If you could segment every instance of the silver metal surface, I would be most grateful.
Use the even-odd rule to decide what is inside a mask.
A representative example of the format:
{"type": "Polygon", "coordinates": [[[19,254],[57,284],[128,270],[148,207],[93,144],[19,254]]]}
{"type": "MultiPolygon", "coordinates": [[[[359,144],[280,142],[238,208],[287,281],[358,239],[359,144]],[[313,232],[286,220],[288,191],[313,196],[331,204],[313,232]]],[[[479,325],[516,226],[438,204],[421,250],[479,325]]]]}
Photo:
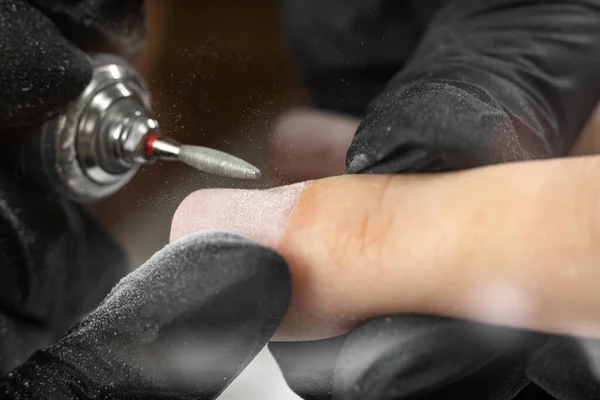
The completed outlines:
{"type": "Polygon", "coordinates": [[[101,55],[92,59],[95,69],[91,82],[85,90],[70,106],[66,113],[47,123],[42,129],[42,151],[50,169],[49,174],[55,175],[62,187],[58,188],[75,201],[89,202],[111,195],[124,186],[136,173],[138,164],[116,171],[107,170],[100,165],[102,146],[99,146],[99,133],[103,125],[113,121],[105,115],[111,110],[115,110],[114,104],[119,100],[125,98],[135,98],[141,109],[149,110],[150,98],[144,82],[127,63],[119,58],[101,55]]]}
{"type": "Polygon", "coordinates": [[[161,138],[156,140],[153,144],[154,156],[161,160],[177,160],[180,153],[181,144],[174,140],[169,138],[161,138]]]}

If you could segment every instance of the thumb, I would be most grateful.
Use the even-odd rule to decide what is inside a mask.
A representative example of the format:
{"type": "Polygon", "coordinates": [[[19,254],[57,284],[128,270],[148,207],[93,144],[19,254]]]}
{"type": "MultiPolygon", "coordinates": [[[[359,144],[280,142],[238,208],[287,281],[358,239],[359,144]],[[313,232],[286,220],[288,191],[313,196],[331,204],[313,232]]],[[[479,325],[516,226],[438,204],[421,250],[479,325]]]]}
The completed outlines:
{"type": "Polygon", "coordinates": [[[276,330],[288,304],[290,287],[288,269],[281,257],[249,240],[235,235],[213,232],[188,237],[160,251],[143,266],[122,280],[97,309],[54,346],[34,354],[29,361],[8,375],[0,385],[1,398],[56,399],[140,398],[149,399],[215,399],[266,344],[276,330]]]}
{"type": "Polygon", "coordinates": [[[597,244],[599,228],[597,199],[600,164],[597,158],[588,157],[501,165],[454,173],[411,176],[341,176],[265,191],[207,190],[194,193],[181,204],[173,220],[172,240],[202,229],[224,229],[246,234],[275,249],[284,256],[291,268],[293,287],[291,304],[278,335],[277,340],[316,340],[345,333],[362,321],[379,316],[406,314],[429,314],[544,331],[581,335],[600,335],[597,311],[600,306],[597,288],[600,284],[600,272],[596,267],[600,257],[597,244]]]}

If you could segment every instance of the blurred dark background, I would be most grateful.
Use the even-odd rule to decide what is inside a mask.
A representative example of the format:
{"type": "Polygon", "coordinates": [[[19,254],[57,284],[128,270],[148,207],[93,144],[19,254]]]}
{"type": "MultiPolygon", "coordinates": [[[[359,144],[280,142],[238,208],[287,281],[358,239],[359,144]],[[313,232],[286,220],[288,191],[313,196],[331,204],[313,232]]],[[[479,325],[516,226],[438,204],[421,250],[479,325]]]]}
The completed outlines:
{"type": "MultiPolygon", "coordinates": [[[[162,127],[162,132],[184,142],[215,147],[241,157],[265,170],[268,145],[268,136],[274,117],[288,107],[305,103],[305,98],[282,34],[279,19],[279,2],[275,0],[225,0],[221,1],[147,0],[147,45],[135,64],[148,82],[153,94],[154,112],[162,127]]],[[[95,212],[112,233],[127,247],[133,265],[137,266],[167,243],[171,217],[180,201],[192,191],[206,187],[266,187],[272,183],[267,175],[259,182],[242,182],[209,177],[179,164],[164,162],[143,168],[125,189],[95,207],[95,212]]]]}

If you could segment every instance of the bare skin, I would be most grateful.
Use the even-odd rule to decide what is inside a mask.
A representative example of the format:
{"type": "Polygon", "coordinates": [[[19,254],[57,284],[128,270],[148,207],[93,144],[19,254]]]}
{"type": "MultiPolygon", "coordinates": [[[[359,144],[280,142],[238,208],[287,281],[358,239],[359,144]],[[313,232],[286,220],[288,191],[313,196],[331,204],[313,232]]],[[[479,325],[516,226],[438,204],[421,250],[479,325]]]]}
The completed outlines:
{"type": "Polygon", "coordinates": [[[513,164],[482,168],[463,172],[422,176],[343,176],[313,181],[300,192],[290,210],[276,210],[264,200],[271,213],[281,213],[290,218],[282,227],[282,236],[262,236],[260,223],[250,221],[258,204],[241,201],[225,222],[212,218],[191,220],[190,215],[215,215],[231,211],[223,199],[234,199],[245,191],[227,190],[198,191],[184,201],[174,217],[172,240],[194,231],[206,229],[225,229],[248,234],[244,224],[253,224],[249,235],[278,251],[289,263],[293,277],[293,299],[277,339],[316,339],[343,333],[363,320],[382,315],[409,313],[433,314],[547,331],[600,337],[600,214],[600,179],[600,156],[513,164]]]}

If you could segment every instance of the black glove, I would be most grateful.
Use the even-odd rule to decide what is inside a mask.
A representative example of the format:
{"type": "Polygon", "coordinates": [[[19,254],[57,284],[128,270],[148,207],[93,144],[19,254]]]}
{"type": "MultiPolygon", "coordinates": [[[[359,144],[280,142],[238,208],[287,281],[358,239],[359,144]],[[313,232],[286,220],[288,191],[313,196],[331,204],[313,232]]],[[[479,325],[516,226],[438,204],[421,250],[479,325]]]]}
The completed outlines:
{"type": "Polygon", "coordinates": [[[70,101],[77,97],[86,86],[92,75],[92,66],[85,51],[111,51],[133,56],[143,43],[143,0],[30,0],[0,0],[0,45],[2,57],[0,64],[0,132],[10,128],[37,124],[56,114],[70,101]]]}
{"type": "MultiPolygon", "coordinates": [[[[416,1],[393,2],[387,1],[334,0],[327,2],[286,0],[284,6],[288,34],[316,106],[365,117],[347,154],[347,173],[395,173],[449,171],[497,163],[565,155],[600,98],[600,3],[590,0],[539,2],[512,0],[430,2],[416,1]]],[[[438,318],[400,316],[367,323],[344,337],[315,343],[273,343],[270,347],[291,387],[306,399],[413,399],[461,398],[508,400],[518,398],[535,399],[553,396],[561,400],[597,398],[598,382],[589,371],[586,379],[554,379],[534,363],[554,361],[560,370],[590,370],[583,357],[557,358],[548,350],[561,339],[510,329],[511,340],[498,344],[495,332],[502,329],[438,318]]]]}
{"type": "Polygon", "coordinates": [[[291,282],[287,263],[276,253],[240,236],[217,232],[210,232],[186,237],[160,251],[144,265],[122,280],[95,311],[77,325],[55,345],[34,354],[27,362],[10,373],[0,384],[0,398],[7,399],[215,399],[266,344],[277,328],[287,309],[291,293],[291,282]]]}
{"type": "Polygon", "coordinates": [[[287,382],[296,393],[308,400],[409,399],[507,399],[506,395],[523,390],[528,383],[523,374],[523,363],[535,349],[539,335],[532,334],[524,335],[517,330],[472,323],[468,324],[458,320],[421,316],[397,316],[377,319],[363,324],[345,336],[316,342],[270,343],[269,348],[282,370],[287,382]]]}
{"type": "MultiPolygon", "coordinates": [[[[7,155],[6,145],[0,153],[0,159],[4,165],[0,173],[0,376],[21,363],[36,350],[57,340],[84,314],[92,310],[126,272],[126,258],[123,251],[82,208],[37,186],[26,177],[20,177],[11,167],[11,154],[7,155]]],[[[17,136],[58,113],[85,88],[92,74],[90,60],[82,50],[111,49],[131,56],[139,46],[143,35],[143,1],[97,0],[31,0],[0,0],[0,55],[0,134],[7,140],[18,140],[17,136]]]]}
{"type": "Polygon", "coordinates": [[[122,250],[92,219],[85,211],[51,193],[47,193],[27,181],[0,170],[0,376],[21,363],[36,350],[51,343],[59,338],[84,314],[92,310],[127,271],[126,258],[122,250]]]}

